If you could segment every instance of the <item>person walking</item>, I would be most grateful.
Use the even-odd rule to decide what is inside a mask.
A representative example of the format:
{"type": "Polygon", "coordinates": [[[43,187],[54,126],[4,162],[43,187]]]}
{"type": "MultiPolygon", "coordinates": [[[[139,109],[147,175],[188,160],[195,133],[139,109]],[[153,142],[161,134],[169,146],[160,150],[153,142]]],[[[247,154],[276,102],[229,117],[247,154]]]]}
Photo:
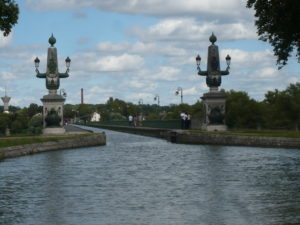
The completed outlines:
{"type": "Polygon", "coordinates": [[[191,115],[188,113],[186,119],[185,123],[186,122],[185,124],[187,126],[184,128],[189,129],[191,128],[191,115]]]}
{"type": "Polygon", "coordinates": [[[185,126],[187,116],[185,112],[183,112],[180,114],[181,120],[181,129],[185,129],[186,125],[185,126]]]}
{"type": "Polygon", "coordinates": [[[135,116],[133,118],[133,123],[134,127],[136,127],[138,123],[138,118],[139,117],[135,116]]]}
{"type": "Polygon", "coordinates": [[[133,124],[133,116],[131,115],[128,116],[129,126],[132,126],[133,124]]]}

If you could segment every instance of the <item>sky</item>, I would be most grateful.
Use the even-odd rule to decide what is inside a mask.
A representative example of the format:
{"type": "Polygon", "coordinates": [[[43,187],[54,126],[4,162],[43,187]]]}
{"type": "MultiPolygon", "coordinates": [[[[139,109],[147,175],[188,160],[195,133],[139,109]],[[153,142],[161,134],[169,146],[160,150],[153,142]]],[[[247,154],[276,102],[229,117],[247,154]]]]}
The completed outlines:
{"type": "Polygon", "coordinates": [[[245,7],[247,0],[121,0],[38,0],[17,0],[20,10],[19,19],[8,38],[0,34],[0,96],[4,96],[6,90],[11,99],[10,105],[25,107],[32,103],[42,105],[40,98],[48,93],[44,79],[37,79],[33,60],[37,57],[41,60],[39,69],[41,73],[46,71],[46,56],[49,45],[48,40],[52,33],[57,41],[55,45],[58,51],[59,71],[66,72],[65,59],[68,55],[71,59],[70,76],[61,80],[60,87],[67,93],[66,104],[80,104],[80,89],[84,88],[84,102],[91,104],[103,104],[111,97],[138,104],[141,99],[144,104],[155,104],[154,96],[159,95],[160,105],[180,104],[180,96],[175,95],[176,88],[181,87],[183,91],[183,103],[195,104],[209,89],[205,82],[205,77],[197,75],[195,58],[198,53],[202,58],[201,69],[206,71],[207,49],[210,44],[209,38],[213,31],[218,40],[215,44],[219,46],[221,69],[226,70],[225,58],[228,53],[231,57],[230,74],[222,77],[221,88],[226,90],[245,91],[250,97],[260,101],[264,99],[265,92],[277,89],[283,90],[291,83],[299,82],[299,66],[295,56],[291,57],[287,65],[279,71],[270,44],[260,41],[256,33],[254,11],[245,7]]]}

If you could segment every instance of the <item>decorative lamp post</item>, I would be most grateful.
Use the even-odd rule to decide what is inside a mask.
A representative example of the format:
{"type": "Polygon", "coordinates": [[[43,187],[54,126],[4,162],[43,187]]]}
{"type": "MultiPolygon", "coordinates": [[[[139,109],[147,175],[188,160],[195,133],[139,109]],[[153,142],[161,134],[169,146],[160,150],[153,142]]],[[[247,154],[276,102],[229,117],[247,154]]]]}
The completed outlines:
{"type": "Polygon", "coordinates": [[[65,61],[67,69],[65,73],[61,73],[58,71],[57,48],[53,45],[56,43],[56,39],[52,34],[49,40],[50,47],[48,48],[47,61],[47,67],[45,73],[40,73],[39,68],[38,70],[40,61],[38,57],[34,60],[36,71],[36,77],[45,79],[46,85],[47,90],[48,89],[49,93],[43,96],[41,100],[43,103],[43,133],[48,134],[60,134],[65,132],[63,125],[63,107],[66,95],[65,90],[61,88],[59,96],[56,91],[59,89],[60,83],[60,78],[65,78],[69,77],[69,71],[71,60],[68,56],[65,61]]]}
{"type": "Polygon", "coordinates": [[[65,89],[60,89],[60,95],[64,97],[65,99],[67,96],[67,92],[66,94],[65,89]]]}
{"type": "Polygon", "coordinates": [[[221,77],[229,74],[231,58],[228,54],[225,59],[228,67],[224,70],[220,70],[220,66],[219,53],[218,47],[215,43],[217,39],[213,32],[209,39],[212,44],[208,47],[207,70],[203,72],[200,67],[201,59],[200,55],[196,55],[196,62],[198,74],[202,76],[206,76],[206,83],[209,88],[209,92],[204,94],[202,98],[204,105],[204,115],[202,128],[209,131],[222,130],[222,131],[227,130],[225,123],[225,103],[226,97],[224,93],[219,91],[218,88],[221,84],[221,77]]]}
{"type": "Polygon", "coordinates": [[[227,68],[224,71],[220,70],[220,64],[218,46],[214,44],[217,40],[216,36],[212,33],[212,34],[209,39],[212,44],[209,46],[208,50],[207,69],[206,71],[202,71],[200,67],[201,59],[200,55],[197,55],[196,60],[198,75],[205,76],[206,76],[206,83],[210,89],[210,91],[218,91],[218,88],[221,84],[221,76],[230,74],[229,73],[231,57],[228,54],[226,57],[227,68]]]}
{"type": "Polygon", "coordinates": [[[40,73],[38,68],[39,66],[40,61],[38,57],[34,60],[36,71],[36,77],[40,78],[44,78],[46,81],[46,87],[49,91],[49,94],[56,94],[58,89],[59,89],[60,83],[60,78],[65,78],[69,77],[69,74],[68,74],[70,66],[71,60],[68,56],[65,61],[66,62],[66,66],[67,68],[65,73],[59,73],[58,68],[57,54],[57,50],[54,46],[55,42],[56,44],[56,40],[55,38],[52,33],[52,35],[49,39],[49,44],[51,45],[48,49],[47,64],[47,68],[46,73],[40,73]]]}
{"type": "Polygon", "coordinates": [[[183,89],[180,87],[179,86],[175,92],[175,95],[179,95],[180,92],[181,101],[181,104],[183,104],[183,89]]]}
{"type": "Polygon", "coordinates": [[[158,94],[156,94],[154,98],[154,101],[157,101],[158,107],[160,104],[160,98],[158,94]]]}

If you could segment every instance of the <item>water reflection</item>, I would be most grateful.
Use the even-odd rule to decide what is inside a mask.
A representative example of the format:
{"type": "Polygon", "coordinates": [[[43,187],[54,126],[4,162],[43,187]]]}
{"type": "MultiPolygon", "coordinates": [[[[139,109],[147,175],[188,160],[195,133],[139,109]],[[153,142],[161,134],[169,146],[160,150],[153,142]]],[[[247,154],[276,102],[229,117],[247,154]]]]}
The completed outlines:
{"type": "Polygon", "coordinates": [[[217,224],[239,224],[296,224],[300,222],[300,211],[299,207],[300,199],[299,189],[300,185],[300,151],[288,149],[271,149],[236,147],[206,146],[178,145],[170,143],[157,139],[121,133],[106,131],[108,141],[107,146],[52,152],[6,160],[0,163],[0,187],[1,191],[0,202],[0,224],[55,224],[124,225],[157,224],[161,225],[178,224],[217,224]]]}

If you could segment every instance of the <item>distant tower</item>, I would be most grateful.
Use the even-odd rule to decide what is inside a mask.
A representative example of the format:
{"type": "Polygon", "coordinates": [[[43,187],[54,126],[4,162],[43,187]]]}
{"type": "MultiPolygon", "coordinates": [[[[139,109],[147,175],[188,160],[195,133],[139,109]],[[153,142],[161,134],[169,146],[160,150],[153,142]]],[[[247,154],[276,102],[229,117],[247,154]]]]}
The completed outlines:
{"type": "Polygon", "coordinates": [[[84,104],[83,89],[83,88],[81,88],[81,104],[84,104]]]}
{"type": "Polygon", "coordinates": [[[3,112],[5,113],[9,113],[9,104],[8,104],[11,98],[7,96],[6,91],[6,87],[5,89],[5,96],[0,98],[2,99],[2,100],[4,104],[4,108],[3,112]]]}

